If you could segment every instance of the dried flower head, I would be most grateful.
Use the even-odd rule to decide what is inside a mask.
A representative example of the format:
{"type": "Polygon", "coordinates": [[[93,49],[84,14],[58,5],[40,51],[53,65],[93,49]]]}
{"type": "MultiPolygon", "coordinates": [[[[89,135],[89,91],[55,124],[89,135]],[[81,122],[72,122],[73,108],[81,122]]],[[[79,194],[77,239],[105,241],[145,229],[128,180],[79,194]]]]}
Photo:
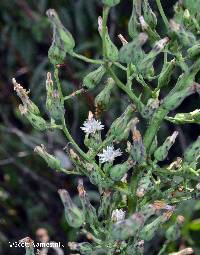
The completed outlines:
{"type": "Polygon", "coordinates": [[[113,162],[115,158],[122,155],[122,151],[121,153],[120,149],[115,150],[113,146],[107,146],[107,148],[105,149],[103,149],[103,153],[98,154],[99,158],[99,161],[102,163],[108,162],[111,163],[113,162]]]}

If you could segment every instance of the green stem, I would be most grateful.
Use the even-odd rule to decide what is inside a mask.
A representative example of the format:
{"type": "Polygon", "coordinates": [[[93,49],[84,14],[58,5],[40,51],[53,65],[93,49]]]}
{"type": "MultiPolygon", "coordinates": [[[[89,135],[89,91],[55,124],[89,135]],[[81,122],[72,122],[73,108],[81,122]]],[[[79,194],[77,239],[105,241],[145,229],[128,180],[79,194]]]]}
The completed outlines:
{"type": "Polygon", "coordinates": [[[62,125],[63,123],[63,128],[62,128],[64,133],[69,141],[72,143],[74,147],[77,151],[82,157],[83,158],[88,161],[89,161],[88,157],[87,157],[86,153],[83,152],[77,144],[69,132],[66,126],[65,120],[63,118],[62,125]]]}
{"type": "Polygon", "coordinates": [[[126,86],[121,82],[110,67],[106,66],[107,71],[109,74],[113,79],[116,83],[116,85],[124,91],[132,100],[136,105],[139,112],[140,111],[141,111],[143,107],[143,104],[137,96],[126,86]]]}
{"type": "Polygon", "coordinates": [[[77,95],[81,94],[84,90],[83,88],[81,89],[76,91],[69,95],[64,97],[64,100],[67,100],[72,98],[76,96],[77,95]]]}
{"type": "Polygon", "coordinates": [[[160,0],[156,0],[157,5],[161,16],[165,25],[168,31],[169,27],[169,23],[167,18],[162,7],[161,2],[160,0]]]}
{"type": "Polygon", "coordinates": [[[110,8],[108,6],[104,6],[103,8],[102,29],[102,40],[103,56],[105,60],[106,56],[106,47],[105,40],[107,25],[107,23],[109,11],[110,8]]]}
{"type": "Polygon", "coordinates": [[[131,214],[135,212],[137,207],[137,198],[136,194],[138,181],[139,168],[135,169],[134,168],[134,173],[133,171],[130,183],[130,189],[131,197],[128,198],[128,204],[129,214],[131,214]]]}
{"type": "Polygon", "coordinates": [[[72,55],[70,56],[72,56],[76,58],[84,61],[88,63],[96,64],[100,65],[104,63],[102,60],[97,60],[88,58],[82,55],[78,54],[74,52],[70,54],[72,55]]]}

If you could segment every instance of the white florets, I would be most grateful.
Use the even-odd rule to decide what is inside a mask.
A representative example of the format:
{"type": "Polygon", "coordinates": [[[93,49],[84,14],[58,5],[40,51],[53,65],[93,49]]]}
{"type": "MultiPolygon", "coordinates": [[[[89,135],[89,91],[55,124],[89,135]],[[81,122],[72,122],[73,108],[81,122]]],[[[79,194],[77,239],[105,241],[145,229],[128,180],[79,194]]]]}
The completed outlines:
{"type": "Polygon", "coordinates": [[[116,157],[120,156],[122,155],[122,151],[121,153],[120,149],[115,150],[113,146],[107,146],[107,148],[105,149],[103,149],[103,153],[99,154],[98,153],[100,163],[104,163],[107,162],[112,163],[116,157]]]}
{"type": "Polygon", "coordinates": [[[90,113],[88,119],[83,123],[83,127],[80,128],[87,134],[93,134],[97,131],[99,131],[103,129],[104,128],[104,124],[103,126],[100,121],[96,120],[93,116],[92,113],[90,113]]]}
{"type": "Polygon", "coordinates": [[[125,219],[125,211],[124,211],[121,209],[117,209],[112,211],[111,219],[116,222],[117,222],[121,221],[125,219]]]}

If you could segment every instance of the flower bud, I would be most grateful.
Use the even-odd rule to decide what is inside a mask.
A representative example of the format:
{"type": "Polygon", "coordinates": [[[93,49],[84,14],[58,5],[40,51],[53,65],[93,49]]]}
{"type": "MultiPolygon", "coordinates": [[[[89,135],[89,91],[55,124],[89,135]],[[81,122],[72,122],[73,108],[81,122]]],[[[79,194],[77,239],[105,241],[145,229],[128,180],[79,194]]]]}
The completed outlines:
{"type": "Polygon", "coordinates": [[[167,218],[163,215],[160,216],[155,219],[155,220],[143,227],[143,228],[140,233],[140,238],[146,241],[150,241],[155,235],[155,234],[161,226],[163,223],[167,221],[167,218]]]}
{"type": "Polygon", "coordinates": [[[45,147],[42,143],[41,146],[36,146],[34,150],[35,152],[39,154],[39,156],[43,158],[46,162],[50,168],[58,170],[62,169],[61,168],[61,163],[58,159],[51,155],[47,152],[45,147]]]}
{"type": "Polygon", "coordinates": [[[189,123],[195,123],[200,124],[200,109],[198,109],[194,111],[189,113],[179,113],[177,114],[173,117],[167,117],[167,120],[175,124],[180,124],[178,125],[189,123]]]}
{"type": "Polygon", "coordinates": [[[98,211],[98,216],[101,217],[107,217],[108,213],[109,215],[109,210],[111,203],[111,198],[112,200],[111,193],[108,189],[108,191],[104,191],[101,197],[100,204],[98,211]]]}
{"type": "Polygon", "coordinates": [[[139,213],[134,213],[130,218],[126,220],[120,221],[114,224],[112,230],[112,237],[116,240],[125,240],[132,236],[136,235],[135,234],[143,224],[144,222],[144,217],[139,213]]]}
{"type": "Polygon", "coordinates": [[[165,235],[167,239],[167,240],[171,241],[175,241],[180,238],[181,234],[180,228],[180,224],[178,220],[173,224],[173,225],[168,228],[165,234],[165,235]]]}
{"type": "Polygon", "coordinates": [[[141,62],[139,69],[141,73],[147,77],[150,76],[149,69],[151,70],[151,69],[156,58],[165,47],[169,41],[169,38],[167,37],[164,38],[156,42],[152,50],[147,54],[146,55],[141,62]]]}
{"type": "Polygon", "coordinates": [[[108,135],[106,136],[113,136],[118,142],[124,139],[124,131],[127,127],[128,122],[132,119],[133,115],[133,113],[135,110],[135,106],[133,105],[129,105],[121,116],[116,119],[112,124],[108,132],[108,135]]]}
{"type": "Polygon", "coordinates": [[[108,5],[106,6],[112,7],[120,3],[120,0],[102,0],[103,4],[108,5]]]}
{"type": "Polygon", "coordinates": [[[106,27],[105,42],[105,48],[106,58],[111,61],[114,62],[118,60],[119,54],[118,50],[117,48],[111,40],[109,34],[108,35],[108,30],[106,27]]]}
{"type": "Polygon", "coordinates": [[[128,171],[133,165],[133,161],[132,160],[128,160],[122,164],[118,164],[112,167],[110,170],[109,174],[112,180],[116,181],[120,181],[122,178],[128,171]]]}
{"type": "Polygon", "coordinates": [[[112,78],[108,78],[108,79],[104,88],[96,97],[95,100],[96,113],[103,111],[105,111],[107,108],[110,102],[110,100],[111,92],[113,88],[115,83],[113,79],[112,78]]]}
{"type": "Polygon", "coordinates": [[[175,68],[176,62],[174,58],[173,60],[170,60],[172,61],[166,63],[165,65],[164,63],[162,70],[158,79],[158,85],[156,89],[156,91],[157,91],[163,87],[165,86],[166,87],[169,83],[171,79],[172,74],[175,68]]]}
{"type": "Polygon", "coordinates": [[[80,198],[83,209],[84,214],[85,218],[85,221],[91,226],[93,226],[97,224],[98,222],[98,220],[95,208],[91,205],[90,201],[86,192],[83,185],[83,182],[80,178],[78,186],[79,198],[80,198]]]}
{"type": "Polygon", "coordinates": [[[187,50],[187,52],[190,58],[192,59],[198,57],[200,54],[200,44],[199,43],[192,46],[192,47],[187,50]]]}
{"type": "Polygon", "coordinates": [[[63,100],[61,100],[58,90],[54,90],[52,94],[52,96],[50,100],[49,101],[47,110],[49,111],[50,115],[53,118],[51,119],[58,120],[62,120],[64,117],[65,110],[64,108],[64,104],[63,100]]]}
{"type": "Polygon", "coordinates": [[[105,66],[100,66],[99,68],[91,72],[86,76],[84,77],[83,82],[84,87],[86,87],[88,89],[92,89],[96,87],[100,82],[102,78],[106,71],[104,67],[105,66]]]}
{"type": "Polygon", "coordinates": [[[45,120],[41,117],[34,114],[28,110],[26,106],[22,105],[19,105],[19,109],[21,114],[25,116],[33,127],[38,130],[43,131],[49,128],[50,127],[45,120]]]}
{"type": "Polygon", "coordinates": [[[140,42],[138,38],[136,38],[131,42],[126,44],[120,49],[119,56],[120,62],[128,64],[132,64],[131,63],[137,66],[138,66],[140,62],[144,59],[145,54],[141,47],[140,42]]]}
{"type": "Polygon", "coordinates": [[[155,151],[157,149],[158,143],[157,137],[156,135],[150,147],[149,151],[149,155],[152,155],[155,151]]]}
{"type": "Polygon", "coordinates": [[[157,161],[163,161],[167,156],[170,149],[175,142],[176,137],[178,136],[178,132],[176,130],[172,135],[172,136],[167,137],[167,138],[163,144],[162,146],[158,147],[158,149],[154,152],[154,156],[157,161]]]}
{"type": "Polygon", "coordinates": [[[188,163],[193,163],[191,162],[197,161],[197,160],[200,156],[200,136],[199,136],[196,141],[191,144],[187,149],[184,154],[184,161],[188,163]]]}
{"type": "Polygon", "coordinates": [[[54,9],[48,9],[46,13],[49,19],[53,26],[53,41],[48,53],[49,59],[52,64],[55,65],[63,63],[66,53],[72,53],[75,46],[75,42],[71,34],[63,25],[54,9]]]}
{"type": "Polygon", "coordinates": [[[67,222],[71,227],[78,228],[84,223],[84,217],[82,212],[72,201],[69,194],[66,190],[62,189],[61,188],[58,192],[62,201],[62,202],[64,206],[65,214],[65,218],[67,222]]]}
{"type": "Polygon", "coordinates": [[[185,98],[195,93],[198,89],[195,84],[193,84],[188,88],[186,88],[176,92],[175,93],[171,93],[163,99],[163,108],[164,108],[170,111],[175,109],[183,102],[185,98]]]}
{"type": "Polygon", "coordinates": [[[143,6],[144,18],[145,20],[152,29],[156,29],[155,28],[157,24],[157,18],[155,14],[152,10],[149,4],[148,0],[144,0],[143,2],[143,6]]]}
{"type": "Polygon", "coordinates": [[[144,118],[148,119],[152,118],[153,115],[159,106],[160,102],[157,98],[150,98],[147,103],[145,107],[143,108],[141,113],[144,118]]]}
{"type": "Polygon", "coordinates": [[[133,160],[140,164],[144,162],[145,162],[146,152],[142,139],[141,135],[139,131],[140,130],[137,130],[136,126],[134,126],[132,132],[132,137],[133,141],[132,148],[130,152],[130,154],[133,160]]]}
{"type": "Polygon", "coordinates": [[[140,198],[144,197],[146,193],[150,191],[153,188],[153,184],[151,180],[149,175],[145,176],[144,176],[139,180],[138,184],[138,187],[136,191],[136,196],[140,198]]]}
{"type": "Polygon", "coordinates": [[[139,24],[137,20],[137,14],[135,4],[133,0],[132,11],[131,16],[129,20],[128,26],[128,30],[129,36],[133,39],[137,37],[139,32],[138,31],[139,24]]]}

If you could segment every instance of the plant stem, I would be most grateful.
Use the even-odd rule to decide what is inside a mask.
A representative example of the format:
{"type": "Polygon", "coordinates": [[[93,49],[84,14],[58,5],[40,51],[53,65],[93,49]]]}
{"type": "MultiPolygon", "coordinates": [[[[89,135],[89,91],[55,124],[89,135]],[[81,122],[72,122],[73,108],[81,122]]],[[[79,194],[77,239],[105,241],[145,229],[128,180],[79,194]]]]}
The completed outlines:
{"type": "Polygon", "coordinates": [[[124,91],[132,100],[136,105],[139,112],[140,111],[141,111],[143,107],[143,104],[137,96],[126,86],[120,81],[113,71],[112,68],[107,66],[106,68],[108,73],[109,73],[109,74],[113,79],[116,83],[116,85],[124,91]]]}
{"type": "Polygon", "coordinates": [[[160,0],[156,0],[157,5],[161,16],[165,25],[168,31],[169,27],[169,23],[167,18],[162,7],[161,2],[160,0]]]}
{"type": "Polygon", "coordinates": [[[102,27],[102,40],[103,56],[105,60],[106,56],[106,52],[105,39],[107,27],[107,23],[109,11],[110,8],[108,6],[104,6],[103,8],[102,27]]]}
{"type": "Polygon", "coordinates": [[[76,58],[84,61],[88,63],[96,64],[100,65],[104,63],[102,60],[97,60],[88,58],[82,55],[78,54],[74,52],[70,54],[72,55],[70,56],[72,56],[76,58]]]}
{"type": "Polygon", "coordinates": [[[62,129],[67,138],[73,145],[77,151],[82,157],[83,158],[88,161],[89,160],[86,154],[86,153],[83,152],[77,144],[69,132],[66,126],[65,120],[63,118],[62,125],[63,123],[63,127],[62,129]]]}
{"type": "Polygon", "coordinates": [[[72,98],[76,96],[77,95],[82,94],[80,93],[84,92],[84,91],[83,87],[82,89],[75,91],[69,95],[64,97],[64,100],[67,100],[72,98]]]}

